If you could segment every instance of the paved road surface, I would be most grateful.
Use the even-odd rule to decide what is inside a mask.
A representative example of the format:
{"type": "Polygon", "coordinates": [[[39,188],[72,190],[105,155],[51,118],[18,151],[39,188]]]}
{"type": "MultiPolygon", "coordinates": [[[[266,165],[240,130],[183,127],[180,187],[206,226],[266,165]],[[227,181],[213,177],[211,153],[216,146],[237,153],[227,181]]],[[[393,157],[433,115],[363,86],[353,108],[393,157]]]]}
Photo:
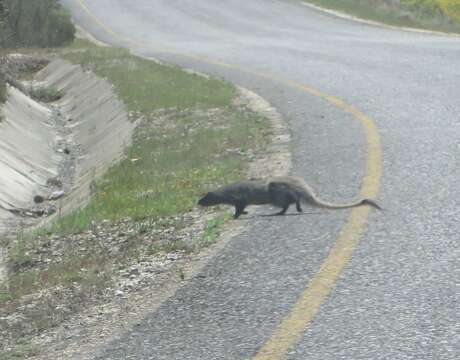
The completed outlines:
{"type": "MultiPolygon", "coordinates": [[[[63,0],[77,22],[99,39],[112,44],[128,47],[139,53],[220,76],[258,92],[276,106],[289,122],[293,137],[294,173],[302,176],[328,200],[348,200],[358,195],[366,169],[367,146],[365,134],[359,122],[350,114],[322,99],[290,86],[289,81],[308,85],[344,100],[373,119],[379,130],[382,156],[379,201],[386,211],[370,213],[362,238],[332,291],[296,344],[286,354],[286,359],[459,359],[458,293],[455,288],[459,275],[460,185],[460,38],[405,32],[364,25],[324,15],[301,5],[299,1],[263,0],[138,0],[134,1],[112,0],[83,1],[92,16],[81,7],[82,0],[63,0]]],[[[206,268],[203,277],[193,279],[171,299],[118,342],[109,344],[93,357],[100,359],[248,359],[254,356],[285,317],[327,256],[341,229],[348,221],[349,211],[316,211],[314,215],[273,218],[253,218],[246,232],[232,241],[206,268]]]]}

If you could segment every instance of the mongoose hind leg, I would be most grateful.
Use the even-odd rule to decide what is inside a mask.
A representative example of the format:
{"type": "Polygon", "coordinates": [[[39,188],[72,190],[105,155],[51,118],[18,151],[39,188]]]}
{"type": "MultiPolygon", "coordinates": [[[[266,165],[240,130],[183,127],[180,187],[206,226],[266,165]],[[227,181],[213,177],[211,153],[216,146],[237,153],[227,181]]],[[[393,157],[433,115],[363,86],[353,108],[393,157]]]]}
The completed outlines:
{"type": "Polygon", "coordinates": [[[297,201],[294,195],[288,191],[282,191],[272,191],[271,196],[273,206],[274,205],[282,208],[282,210],[274,215],[284,215],[289,207],[292,203],[297,203],[297,201]]]}
{"type": "Polygon", "coordinates": [[[284,205],[283,206],[282,210],[277,213],[273,214],[276,215],[284,215],[289,207],[291,205],[288,203],[284,205]]]}
{"type": "Polygon", "coordinates": [[[303,211],[300,204],[299,200],[297,200],[296,203],[296,208],[299,213],[302,213],[303,211]]]}

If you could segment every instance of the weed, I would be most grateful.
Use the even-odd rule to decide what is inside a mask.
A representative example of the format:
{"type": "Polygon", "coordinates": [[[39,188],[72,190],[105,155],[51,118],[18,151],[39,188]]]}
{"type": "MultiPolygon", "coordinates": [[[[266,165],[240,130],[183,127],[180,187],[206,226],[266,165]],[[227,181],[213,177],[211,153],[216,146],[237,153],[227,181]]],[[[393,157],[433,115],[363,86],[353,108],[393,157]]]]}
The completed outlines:
{"type": "Polygon", "coordinates": [[[13,300],[21,298],[22,296],[30,294],[40,288],[40,286],[45,284],[40,284],[40,276],[37,270],[25,270],[27,271],[11,273],[8,280],[9,284],[9,292],[10,296],[13,300]]]}
{"type": "Polygon", "coordinates": [[[168,241],[155,244],[152,244],[149,248],[147,253],[150,255],[155,255],[161,253],[170,253],[174,252],[183,251],[190,252],[191,250],[190,244],[188,244],[185,242],[181,240],[171,240],[173,241],[168,241]]]}
{"type": "Polygon", "coordinates": [[[13,299],[12,295],[11,294],[7,288],[0,288],[0,304],[4,303],[13,299]]]}
{"type": "Polygon", "coordinates": [[[208,246],[214,243],[220,234],[221,228],[225,221],[228,220],[229,216],[225,216],[221,216],[207,221],[202,238],[200,242],[200,246],[203,247],[208,246]]]}
{"type": "Polygon", "coordinates": [[[53,102],[58,100],[62,98],[63,94],[63,92],[53,87],[34,87],[29,90],[29,94],[33,99],[47,103],[53,102]]]}
{"type": "Polygon", "coordinates": [[[31,241],[32,237],[29,235],[27,235],[21,230],[17,237],[15,244],[12,251],[10,251],[8,259],[8,267],[12,272],[16,272],[21,269],[29,267],[33,264],[33,260],[32,256],[28,252],[26,246],[27,242],[31,241]]]}

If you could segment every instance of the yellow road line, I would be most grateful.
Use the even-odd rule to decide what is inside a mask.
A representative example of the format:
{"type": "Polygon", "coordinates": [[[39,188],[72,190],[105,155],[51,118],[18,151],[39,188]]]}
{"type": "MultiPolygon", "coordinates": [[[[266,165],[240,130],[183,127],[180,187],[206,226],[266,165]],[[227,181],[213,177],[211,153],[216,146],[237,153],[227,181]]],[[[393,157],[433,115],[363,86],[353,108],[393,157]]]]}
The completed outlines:
{"type": "MultiPolygon", "coordinates": [[[[253,360],[275,360],[282,359],[287,353],[300,339],[319,309],[321,305],[334,287],[343,269],[349,261],[360,239],[367,221],[370,210],[368,207],[360,207],[352,210],[346,223],[339,234],[337,239],[321,266],[288,314],[253,358],[253,360]]],[[[351,114],[361,125],[366,138],[367,146],[367,153],[366,169],[360,192],[362,197],[376,198],[378,194],[381,175],[381,148],[378,130],[373,121],[359,110],[340,99],[309,86],[293,81],[261,73],[215,60],[193,55],[184,55],[172,50],[164,49],[133,41],[118,34],[98,19],[89,9],[83,0],[78,0],[82,8],[90,17],[97,24],[108,33],[114,37],[134,45],[149,48],[156,51],[178,55],[205,63],[233,69],[249,74],[281,83],[320,98],[326,101],[345,112],[351,114]]]]}
{"type": "MultiPolygon", "coordinates": [[[[287,353],[300,339],[319,309],[321,305],[334,287],[343,269],[349,261],[361,237],[370,211],[370,207],[361,207],[352,209],[350,216],[342,229],[328,255],[317,272],[299,298],[287,316],[278,326],[256,355],[251,359],[256,360],[275,360],[282,359],[287,353]]],[[[323,99],[353,116],[362,126],[366,137],[368,153],[365,174],[360,193],[361,197],[377,198],[381,173],[381,150],[378,130],[373,121],[363,113],[339,99],[308,86],[289,81],[290,85],[323,99]]]]}

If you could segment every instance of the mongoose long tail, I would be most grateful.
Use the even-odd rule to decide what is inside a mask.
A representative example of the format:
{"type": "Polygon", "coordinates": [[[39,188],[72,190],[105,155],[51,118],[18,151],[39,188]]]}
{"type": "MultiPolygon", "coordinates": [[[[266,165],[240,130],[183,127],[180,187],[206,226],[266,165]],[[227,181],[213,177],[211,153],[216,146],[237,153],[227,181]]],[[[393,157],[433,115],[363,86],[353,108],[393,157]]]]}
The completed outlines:
{"type": "Polygon", "coordinates": [[[342,204],[337,204],[325,201],[320,199],[302,178],[289,176],[273,178],[269,183],[269,189],[274,194],[278,193],[290,194],[301,201],[310,205],[323,208],[334,209],[341,209],[367,205],[371,206],[377,209],[381,210],[381,207],[373,200],[365,198],[352,203],[342,204]]]}

